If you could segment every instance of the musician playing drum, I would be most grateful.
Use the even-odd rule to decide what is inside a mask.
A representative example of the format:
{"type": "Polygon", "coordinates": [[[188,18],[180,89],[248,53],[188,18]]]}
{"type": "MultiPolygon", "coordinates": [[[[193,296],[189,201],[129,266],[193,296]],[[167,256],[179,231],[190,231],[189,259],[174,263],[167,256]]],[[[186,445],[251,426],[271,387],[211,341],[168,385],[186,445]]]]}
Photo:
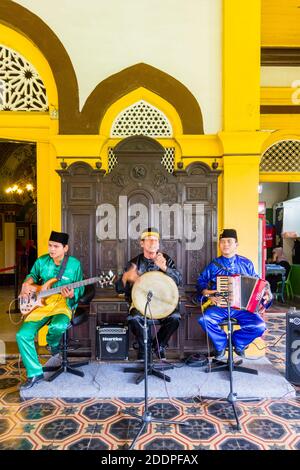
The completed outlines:
{"type": "MultiPolygon", "coordinates": [[[[144,252],[130,260],[123,274],[116,283],[116,289],[118,293],[125,293],[125,297],[130,306],[128,320],[131,330],[136,337],[138,344],[138,359],[144,359],[143,328],[142,328],[144,320],[142,316],[143,312],[138,311],[132,304],[132,299],[131,295],[132,287],[135,282],[142,274],[152,271],[159,271],[172,278],[175,282],[177,286],[181,283],[182,277],[180,273],[176,268],[173,260],[166,254],[159,252],[159,231],[155,228],[150,227],[142,232],[140,244],[144,252]]],[[[180,320],[180,314],[177,307],[168,317],[159,320],[161,324],[158,334],[158,345],[155,337],[153,340],[153,345],[154,351],[159,358],[165,358],[165,349],[172,334],[177,330],[180,320]]],[[[152,312],[155,319],[155,312],[152,312]]]]}
{"type": "MultiPolygon", "coordinates": [[[[16,336],[19,349],[27,374],[27,380],[21,387],[21,389],[28,389],[43,379],[43,370],[38,358],[34,342],[35,337],[40,328],[47,324],[49,328],[47,336],[47,340],[52,356],[58,352],[60,340],[62,335],[68,326],[72,315],[72,309],[76,308],[78,300],[84,293],[84,287],[72,289],[66,287],[61,290],[61,294],[53,295],[46,300],[45,306],[39,307],[34,310],[26,316],[23,324],[16,336]]],[[[52,231],[48,244],[48,253],[38,258],[34,264],[30,272],[23,283],[20,296],[27,296],[36,291],[35,284],[41,283],[44,284],[52,278],[56,278],[61,273],[61,280],[54,284],[54,287],[72,283],[83,279],[81,264],[79,260],[71,256],[66,257],[68,250],[68,240],[69,236],[65,233],[52,231]]]]}
{"type": "MultiPolygon", "coordinates": [[[[236,274],[240,274],[246,276],[259,277],[256,273],[252,262],[245,257],[236,254],[238,246],[237,232],[233,229],[224,229],[219,238],[219,247],[221,252],[221,256],[213,260],[202,272],[199,276],[197,282],[197,290],[198,300],[206,296],[216,293],[216,280],[217,276],[230,276],[236,274]]],[[[263,334],[266,328],[265,322],[258,313],[252,313],[244,309],[239,310],[231,307],[231,318],[236,319],[241,328],[233,331],[232,341],[236,354],[245,357],[245,350],[252,341],[263,334]]],[[[219,323],[227,319],[227,308],[217,306],[218,297],[210,297],[210,300],[213,305],[208,307],[205,311],[203,316],[198,320],[203,330],[207,332],[213,343],[216,351],[216,358],[221,359],[225,354],[227,343],[227,334],[220,328],[219,323]]],[[[261,301],[265,308],[270,307],[272,296],[269,287],[267,287],[261,301]]]]}

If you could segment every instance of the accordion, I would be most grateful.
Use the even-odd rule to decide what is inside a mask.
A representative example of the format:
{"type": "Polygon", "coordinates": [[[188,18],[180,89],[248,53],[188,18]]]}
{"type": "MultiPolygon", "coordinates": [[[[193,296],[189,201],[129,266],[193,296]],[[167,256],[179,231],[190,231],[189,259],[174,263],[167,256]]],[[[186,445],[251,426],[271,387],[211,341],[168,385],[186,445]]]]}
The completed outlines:
{"type": "Polygon", "coordinates": [[[253,313],[257,310],[266,287],[267,283],[265,280],[254,277],[239,275],[233,275],[231,276],[217,276],[217,291],[222,294],[224,294],[224,297],[217,297],[217,305],[220,307],[227,307],[227,296],[229,301],[229,305],[233,308],[238,309],[244,309],[253,313]]]}

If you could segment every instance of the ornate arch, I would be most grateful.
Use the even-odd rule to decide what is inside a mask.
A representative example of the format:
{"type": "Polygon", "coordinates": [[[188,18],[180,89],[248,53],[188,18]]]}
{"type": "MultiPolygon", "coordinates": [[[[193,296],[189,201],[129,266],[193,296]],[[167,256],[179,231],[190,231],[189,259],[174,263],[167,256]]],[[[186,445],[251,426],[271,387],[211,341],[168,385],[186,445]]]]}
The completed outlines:
{"type": "Polygon", "coordinates": [[[79,93],[77,80],[71,60],[63,45],[53,31],[39,17],[20,5],[10,0],[0,0],[0,22],[27,37],[37,46],[47,61],[52,71],[57,88],[59,105],[59,134],[99,134],[99,126],[106,111],[114,102],[135,89],[143,87],[162,97],[174,107],[180,116],[184,134],[203,134],[203,122],[201,110],[197,101],[190,91],[180,82],[171,76],[149,65],[142,63],[131,66],[109,77],[98,84],[87,100],[81,112],[79,110],[79,93]]]}
{"type": "Polygon", "coordinates": [[[201,110],[197,101],[190,91],[180,82],[171,76],[148,64],[140,63],[124,69],[99,83],[92,93],[89,96],[82,110],[82,115],[84,126],[91,124],[92,133],[97,133],[104,115],[111,105],[124,96],[138,88],[142,87],[160,96],[172,105],[176,110],[180,117],[184,134],[203,134],[203,122],[201,110]]]}
{"type": "Polygon", "coordinates": [[[47,61],[53,73],[57,88],[60,109],[59,130],[60,134],[70,134],[91,133],[89,132],[84,132],[81,128],[79,108],[79,96],[77,80],[71,61],[64,47],[52,30],[37,16],[22,6],[10,0],[1,0],[0,5],[0,22],[9,27],[24,35],[37,45],[47,61]]]}

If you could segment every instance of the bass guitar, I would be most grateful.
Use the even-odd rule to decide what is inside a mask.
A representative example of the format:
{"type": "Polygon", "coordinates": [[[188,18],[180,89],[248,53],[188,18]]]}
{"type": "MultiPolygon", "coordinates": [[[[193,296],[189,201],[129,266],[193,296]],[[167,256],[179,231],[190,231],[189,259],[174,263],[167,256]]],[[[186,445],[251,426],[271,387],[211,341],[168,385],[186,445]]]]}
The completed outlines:
{"type": "Polygon", "coordinates": [[[32,312],[36,308],[44,306],[45,302],[44,299],[52,295],[61,293],[62,288],[67,288],[71,289],[77,288],[88,285],[93,284],[99,283],[100,287],[103,288],[107,286],[112,286],[115,276],[111,270],[107,274],[102,273],[99,277],[95,277],[67,284],[52,288],[51,287],[57,280],[56,278],[52,278],[42,285],[34,285],[35,291],[30,293],[29,295],[18,296],[19,304],[19,308],[22,315],[27,315],[32,312]]]}

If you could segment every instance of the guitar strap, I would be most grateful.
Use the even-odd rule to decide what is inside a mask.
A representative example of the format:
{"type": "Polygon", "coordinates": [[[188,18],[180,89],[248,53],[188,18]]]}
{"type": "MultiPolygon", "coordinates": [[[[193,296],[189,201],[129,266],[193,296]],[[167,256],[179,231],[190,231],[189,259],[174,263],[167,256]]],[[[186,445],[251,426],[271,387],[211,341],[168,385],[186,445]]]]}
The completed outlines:
{"type": "Polygon", "coordinates": [[[65,255],[61,266],[60,269],[60,270],[57,276],[56,277],[57,281],[60,281],[61,280],[66,268],[67,262],[69,258],[69,255],[65,255]]]}

